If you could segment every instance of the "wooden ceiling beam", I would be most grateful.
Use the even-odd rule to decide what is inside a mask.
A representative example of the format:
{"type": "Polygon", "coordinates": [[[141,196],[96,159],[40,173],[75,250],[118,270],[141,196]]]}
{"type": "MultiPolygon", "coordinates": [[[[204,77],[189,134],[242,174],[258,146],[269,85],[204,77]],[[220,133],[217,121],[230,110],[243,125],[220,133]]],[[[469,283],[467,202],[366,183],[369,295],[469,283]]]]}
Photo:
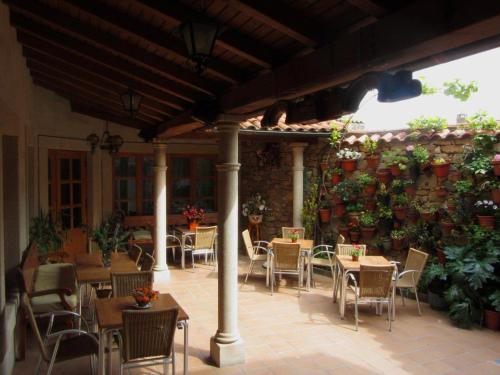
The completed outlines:
{"type": "Polygon", "coordinates": [[[182,84],[213,96],[222,91],[225,86],[221,86],[217,81],[211,80],[205,77],[201,77],[190,70],[179,66],[119,37],[105,33],[71,16],[32,0],[3,0],[8,3],[10,8],[31,18],[36,20],[53,29],[62,29],[67,33],[75,37],[97,46],[109,52],[120,55],[123,58],[150,69],[155,72],[182,84]]]}
{"type": "Polygon", "coordinates": [[[373,0],[347,0],[350,4],[367,14],[374,17],[378,18],[384,15],[387,11],[386,9],[375,1],[373,0]]]}
{"type": "Polygon", "coordinates": [[[311,48],[317,47],[324,39],[323,31],[318,28],[315,24],[305,21],[303,15],[296,11],[290,6],[275,0],[271,1],[267,0],[224,0],[234,8],[251,17],[257,19],[262,22],[286,35],[311,48]]]}
{"type": "Polygon", "coordinates": [[[321,48],[309,54],[297,58],[273,70],[235,88],[222,96],[221,107],[223,111],[238,113],[248,113],[268,107],[279,100],[296,98],[318,91],[347,83],[370,71],[384,71],[408,66],[414,62],[427,59],[429,65],[433,64],[432,56],[489,38],[500,35],[500,2],[493,2],[486,0],[477,0],[473,9],[466,0],[421,0],[386,16],[374,24],[348,35],[343,35],[321,48]]]}
{"type": "Polygon", "coordinates": [[[193,116],[188,111],[181,114],[160,124],[142,130],[138,135],[146,139],[159,138],[164,139],[171,138],[188,133],[206,126],[203,122],[193,116]]]}
{"type": "MultiPolygon", "coordinates": [[[[110,81],[105,80],[98,76],[81,69],[36,52],[25,48],[23,52],[27,59],[27,65],[29,69],[44,73],[46,75],[60,78],[77,85],[86,85],[99,89],[108,93],[108,96],[114,96],[118,98],[120,94],[126,90],[126,86],[116,84],[110,81]]],[[[162,117],[170,117],[176,113],[169,107],[148,97],[144,97],[142,101],[142,105],[162,117]]]]}
{"type": "Polygon", "coordinates": [[[144,96],[152,97],[176,110],[180,110],[187,109],[188,104],[180,99],[164,92],[151,85],[144,83],[99,63],[75,53],[56,46],[30,35],[18,31],[18,41],[23,45],[39,52],[83,68],[100,76],[105,79],[124,85],[131,88],[138,93],[144,96]]]}
{"type": "MultiPolygon", "coordinates": [[[[100,2],[93,0],[87,0],[83,1],[77,0],[65,0],[66,3],[70,4],[81,11],[89,15],[96,17],[110,25],[120,29],[124,33],[131,37],[139,38],[148,43],[152,43],[158,48],[176,57],[184,60],[188,59],[187,51],[181,40],[174,37],[173,33],[168,33],[138,19],[131,18],[128,14],[122,12],[117,9],[100,2]]],[[[231,84],[236,84],[244,79],[245,73],[240,70],[235,66],[213,57],[210,62],[207,68],[208,72],[226,81],[231,84]]]]}
{"type": "Polygon", "coordinates": [[[77,39],[49,29],[18,13],[11,13],[10,19],[12,24],[19,31],[34,36],[57,46],[91,59],[95,61],[130,77],[151,85],[169,94],[184,100],[186,105],[207,97],[198,92],[169,79],[154,73],[149,70],[128,62],[117,56],[94,47],[77,39]]]}
{"type": "MultiPolygon", "coordinates": [[[[216,41],[216,45],[232,52],[240,57],[249,61],[266,69],[270,69],[273,64],[274,56],[269,52],[269,48],[263,45],[258,41],[234,29],[223,28],[216,41]]],[[[217,22],[199,12],[196,12],[187,6],[177,1],[138,0],[139,2],[176,26],[187,20],[203,20],[207,22],[217,22]]]]}

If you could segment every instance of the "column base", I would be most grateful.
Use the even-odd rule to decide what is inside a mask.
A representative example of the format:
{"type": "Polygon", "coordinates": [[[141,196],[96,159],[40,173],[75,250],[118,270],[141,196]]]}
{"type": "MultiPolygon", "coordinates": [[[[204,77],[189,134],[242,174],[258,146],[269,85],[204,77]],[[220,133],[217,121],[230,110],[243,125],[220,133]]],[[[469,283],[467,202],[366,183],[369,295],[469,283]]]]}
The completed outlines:
{"type": "Polygon", "coordinates": [[[244,363],[245,361],[245,347],[244,342],[241,338],[238,340],[230,344],[226,344],[218,343],[215,337],[212,337],[210,343],[210,351],[211,357],[217,367],[226,367],[244,363]]]}
{"type": "Polygon", "coordinates": [[[163,268],[159,269],[156,267],[153,268],[154,276],[154,281],[155,283],[162,282],[166,282],[170,281],[170,273],[169,269],[165,266],[163,268]]]}

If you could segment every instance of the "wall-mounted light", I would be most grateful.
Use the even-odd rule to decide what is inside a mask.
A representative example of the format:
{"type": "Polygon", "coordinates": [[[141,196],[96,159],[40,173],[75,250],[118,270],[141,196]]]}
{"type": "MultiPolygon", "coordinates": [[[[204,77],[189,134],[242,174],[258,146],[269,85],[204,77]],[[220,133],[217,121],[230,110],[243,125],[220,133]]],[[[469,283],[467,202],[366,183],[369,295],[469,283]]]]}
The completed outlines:
{"type": "Polygon", "coordinates": [[[93,153],[98,145],[99,145],[100,149],[109,151],[110,154],[117,153],[123,144],[123,138],[119,135],[111,135],[108,130],[108,123],[106,123],[106,129],[103,133],[100,139],[97,134],[93,133],[87,136],[86,141],[90,144],[91,148],[91,152],[93,153]],[[98,142],[101,140],[100,144],[98,142]]]}
{"type": "Polygon", "coordinates": [[[139,110],[143,97],[139,94],[135,93],[134,91],[130,89],[125,93],[120,96],[124,110],[129,113],[131,117],[134,117],[135,115],[139,110]]]}
{"type": "Polygon", "coordinates": [[[99,143],[99,138],[97,134],[93,133],[89,135],[88,135],[86,139],[86,141],[90,144],[92,153],[94,152],[96,148],[99,143]]]}
{"type": "Polygon", "coordinates": [[[200,75],[206,68],[209,60],[212,54],[215,43],[218,33],[219,27],[216,23],[210,22],[205,22],[194,20],[189,20],[180,25],[180,32],[186,46],[189,58],[194,64],[196,72],[200,75]]]}

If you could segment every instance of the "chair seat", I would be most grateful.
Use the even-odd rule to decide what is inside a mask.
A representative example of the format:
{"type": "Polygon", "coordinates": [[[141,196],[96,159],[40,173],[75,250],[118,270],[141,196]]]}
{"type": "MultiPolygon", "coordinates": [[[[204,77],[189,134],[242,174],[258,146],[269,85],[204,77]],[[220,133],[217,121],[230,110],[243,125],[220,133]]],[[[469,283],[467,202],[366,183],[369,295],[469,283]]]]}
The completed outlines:
{"type": "Polygon", "coordinates": [[[310,262],[312,265],[329,267],[333,266],[333,265],[329,259],[319,258],[314,258],[310,259],[310,260],[306,258],[308,263],[310,262]]]}
{"type": "MultiPolygon", "coordinates": [[[[65,308],[61,302],[59,295],[55,294],[50,294],[48,295],[40,296],[31,298],[31,302],[34,314],[38,314],[43,313],[60,310],[65,310],[65,308]]],[[[64,296],[65,300],[70,306],[73,310],[77,307],[78,299],[76,293],[69,296],[64,296]]]]}
{"type": "Polygon", "coordinates": [[[266,261],[267,259],[267,255],[265,254],[255,254],[252,256],[252,260],[255,261],[266,261]]]}
{"type": "MultiPolygon", "coordinates": [[[[99,346],[92,338],[87,335],[77,335],[63,340],[60,345],[57,353],[56,362],[60,362],[94,354],[97,355],[99,346]]],[[[52,345],[48,348],[52,354],[55,345],[52,345]]],[[[94,337],[98,338],[94,333],[94,337]]]]}
{"type": "Polygon", "coordinates": [[[396,286],[398,288],[413,288],[414,286],[413,282],[412,281],[405,278],[403,278],[398,280],[397,279],[396,286]]]}

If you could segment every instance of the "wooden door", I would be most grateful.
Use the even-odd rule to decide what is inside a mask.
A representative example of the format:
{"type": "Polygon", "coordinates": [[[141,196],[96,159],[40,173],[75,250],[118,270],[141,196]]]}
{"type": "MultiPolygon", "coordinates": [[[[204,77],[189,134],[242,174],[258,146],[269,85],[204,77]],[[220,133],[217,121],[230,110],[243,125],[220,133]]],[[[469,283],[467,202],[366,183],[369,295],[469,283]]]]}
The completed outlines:
{"type": "Polygon", "coordinates": [[[58,150],[49,150],[49,186],[48,190],[49,196],[49,207],[52,218],[58,221],[65,234],[65,241],[63,251],[68,254],[69,262],[73,259],[75,254],[87,251],[87,181],[86,152],[58,150]]]}

